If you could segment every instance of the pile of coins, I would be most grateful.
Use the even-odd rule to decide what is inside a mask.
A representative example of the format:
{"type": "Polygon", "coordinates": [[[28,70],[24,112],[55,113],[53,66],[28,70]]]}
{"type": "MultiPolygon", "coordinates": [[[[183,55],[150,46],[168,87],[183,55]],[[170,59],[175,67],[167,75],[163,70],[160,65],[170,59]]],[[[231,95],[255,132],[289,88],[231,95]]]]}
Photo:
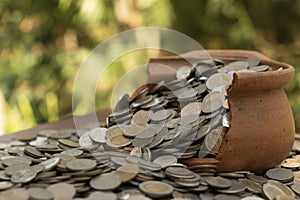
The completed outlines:
{"type": "Polygon", "coordinates": [[[73,199],[80,200],[96,200],[100,199],[111,200],[143,200],[156,199],[215,200],[230,199],[256,200],[267,199],[272,200],[295,199],[300,197],[300,136],[297,136],[293,150],[290,155],[281,165],[258,174],[247,171],[239,171],[227,173],[216,173],[216,165],[210,164],[200,164],[189,167],[181,163],[179,159],[170,153],[151,159],[151,152],[139,152],[143,157],[138,157],[127,150],[121,149],[114,151],[105,150],[105,144],[100,137],[96,137],[94,132],[105,133],[105,128],[97,128],[78,130],[49,130],[40,132],[36,137],[22,139],[8,143],[0,143],[0,192],[0,200],[7,200],[11,199],[18,200],[69,200],[73,199]],[[82,139],[88,134],[91,140],[88,146],[88,139],[82,139]],[[84,140],[85,147],[80,146],[84,140]],[[97,142],[91,139],[100,138],[97,142]]]}
{"type": "Polygon", "coordinates": [[[257,174],[247,171],[239,171],[227,173],[217,173],[215,163],[205,164],[194,158],[205,157],[210,158],[216,156],[221,145],[224,136],[230,126],[230,112],[227,100],[226,89],[230,86],[233,71],[253,71],[262,72],[273,70],[268,66],[260,64],[260,60],[256,57],[251,57],[245,61],[237,61],[225,65],[219,60],[199,60],[192,68],[180,67],[177,73],[177,79],[168,83],[162,82],[151,87],[143,87],[138,94],[131,98],[126,94],[121,96],[114,111],[107,119],[107,124],[100,127],[96,125],[88,125],[84,128],[79,129],[47,130],[39,132],[36,136],[24,138],[7,143],[0,143],[0,200],[12,199],[17,200],[68,200],[72,199],[81,200],[117,200],[180,199],[190,200],[231,199],[255,200],[266,199],[272,200],[293,199],[299,198],[300,192],[300,156],[300,137],[297,136],[293,150],[288,158],[279,166],[257,174]],[[187,160],[193,160],[193,164],[189,166],[187,160]]]}

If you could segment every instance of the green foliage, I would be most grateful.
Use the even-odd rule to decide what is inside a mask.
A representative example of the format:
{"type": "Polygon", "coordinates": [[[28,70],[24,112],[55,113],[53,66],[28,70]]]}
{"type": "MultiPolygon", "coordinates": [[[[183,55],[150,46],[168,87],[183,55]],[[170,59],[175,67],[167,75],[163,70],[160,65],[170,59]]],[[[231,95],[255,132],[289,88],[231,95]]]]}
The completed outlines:
{"type": "MultiPolygon", "coordinates": [[[[76,1],[66,0],[54,0],[48,1],[26,0],[20,1],[0,0],[0,89],[4,96],[5,102],[6,131],[10,132],[31,127],[39,123],[55,120],[72,114],[72,91],[77,72],[81,64],[87,57],[89,52],[99,43],[120,32],[133,28],[147,26],[154,26],[170,28],[184,33],[200,42],[207,49],[244,49],[257,50],[270,57],[293,65],[296,69],[295,79],[286,89],[290,101],[294,112],[298,131],[300,131],[300,69],[300,54],[299,50],[300,28],[298,24],[300,20],[300,1],[284,1],[280,0],[268,1],[248,0],[244,1],[230,0],[225,1],[217,0],[191,0],[186,2],[178,0],[100,0],[80,0],[76,1]]],[[[99,84],[96,97],[97,109],[111,107],[111,96],[112,90],[120,77],[138,65],[146,63],[149,56],[158,56],[160,52],[156,51],[140,51],[121,56],[103,76],[103,84],[99,84]]]]}

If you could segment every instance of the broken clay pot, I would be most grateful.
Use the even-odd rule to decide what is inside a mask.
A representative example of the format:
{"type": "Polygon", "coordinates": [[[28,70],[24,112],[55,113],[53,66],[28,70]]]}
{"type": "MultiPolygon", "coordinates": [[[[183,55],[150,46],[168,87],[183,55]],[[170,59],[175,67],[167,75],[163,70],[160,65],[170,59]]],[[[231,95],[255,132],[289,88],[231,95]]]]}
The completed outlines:
{"type": "MultiPolygon", "coordinates": [[[[246,59],[250,56],[254,55],[260,58],[262,64],[266,64],[272,67],[274,71],[261,73],[255,72],[242,72],[235,73],[231,87],[227,91],[231,116],[231,126],[225,136],[221,147],[215,159],[209,158],[193,158],[184,162],[188,165],[216,163],[218,172],[226,172],[239,170],[262,171],[275,166],[279,164],[288,156],[294,141],[295,126],[291,108],[283,88],[286,85],[293,79],[294,73],[294,68],[288,64],[272,60],[257,52],[252,51],[232,50],[210,50],[206,51],[196,51],[185,54],[183,57],[169,57],[155,58],[151,59],[148,68],[149,82],[157,82],[161,80],[170,80],[175,79],[175,71],[169,68],[176,69],[183,65],[192,65],[183,58],[190,58],[189,61],[198,59],[203,55],[208,53],[211,57],[223,60],[226,64],[233,61],[246,59]],[[159,65],[151,64],[158,63],[163,65],[167,65],[169,69],[163,68],[159,65]],[[281,67],[282,70],[275,71],[281,67]]],[[[134,97],[142,88],[141,88],[132,96],[134,97]]]]}

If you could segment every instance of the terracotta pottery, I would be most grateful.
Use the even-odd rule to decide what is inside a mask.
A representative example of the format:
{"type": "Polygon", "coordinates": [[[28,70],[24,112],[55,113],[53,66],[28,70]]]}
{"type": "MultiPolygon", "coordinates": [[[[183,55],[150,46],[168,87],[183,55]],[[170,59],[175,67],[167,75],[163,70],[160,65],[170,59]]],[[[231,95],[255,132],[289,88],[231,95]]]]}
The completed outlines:
{"type": "MultiPolygon", "coordinates": [[[[294,73],[294,68],[287,64],[272,60],[257,52],[252,51],[230,50],[208,50],[207,52],[211,57],[223,60],[225,64],[237,60],[245,60],[250,56],[254,55],[260,58],[262,64],[266,64],[272,67],[274,71],[261,73],[257,72],[251,72],[235,73],[231,87],[227,90],[231,116],[231,126],[225,136],[221,147],[215,159],[195,158],[184,161],[188,165],[193,165],[199,163],[203,164],[208,163],[217,163],[217,171],[222,172],[241,170],[262,171],[275,166],[282,162],[288,156],[293,144],[295,129],[293,115],[286,95],[283,88],[286,85],[293,79],[294,73]],[[283,69],[277,71],[280,67],[283,69]]],[[[152,63],[160,63],[175,69],[183,65],[192,65],[181,57],[164,57],[150,59],[150,63],[148,68],[149,82],[156,82],[160,80],[170,80],[175,78],[175,70],[163,69],[152,63]]],[[[185,58],[190,57],[190,60],[199,58],[204,52],[200,51],[191,52],[183,55],[185,58]]]]}

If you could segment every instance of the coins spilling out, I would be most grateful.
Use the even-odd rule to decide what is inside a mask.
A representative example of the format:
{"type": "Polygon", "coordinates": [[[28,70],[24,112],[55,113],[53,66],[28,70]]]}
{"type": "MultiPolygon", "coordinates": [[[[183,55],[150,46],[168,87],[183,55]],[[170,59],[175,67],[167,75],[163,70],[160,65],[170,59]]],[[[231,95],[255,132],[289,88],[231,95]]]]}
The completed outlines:
{"type": "Polygon", "coordinates": [[[50,200],[75,199],[79,200],[118,199],[122,200],[173,199],[199,200],[204,199],[241,199],[245,200],[274,199],[292,199],[299,198],[300,192],[300,137],[297,136],[293,150],[288,158],[279,166],[257,174],[247,171],[239,171],[227,173],[217,173],[216,163],[204,164],[193,158],[206,157],[210,158],[216,156],[222,143],[223,137],[230,126],[230,112],[227,100],[226,89],[231,83],[233,71],[250,71],[263,72],[273,70],[268,66],[260,64],[260,60],[254,56],[245,61],[237,61],[225,65],[219,60],[200,60],[191,68],[183,67],[178,70],[176,80],[166,83],[162,82],[152,87],[145,87],[132,99],[126,94],[121,96],[114,111],[107,119],[107,124],[100,127],[88,125],[80,129],[47,130],[39,132],[36,137],[22,139],[8,143],[0,143],[0,200],[22,200],[37,199],[50,200]]]}

